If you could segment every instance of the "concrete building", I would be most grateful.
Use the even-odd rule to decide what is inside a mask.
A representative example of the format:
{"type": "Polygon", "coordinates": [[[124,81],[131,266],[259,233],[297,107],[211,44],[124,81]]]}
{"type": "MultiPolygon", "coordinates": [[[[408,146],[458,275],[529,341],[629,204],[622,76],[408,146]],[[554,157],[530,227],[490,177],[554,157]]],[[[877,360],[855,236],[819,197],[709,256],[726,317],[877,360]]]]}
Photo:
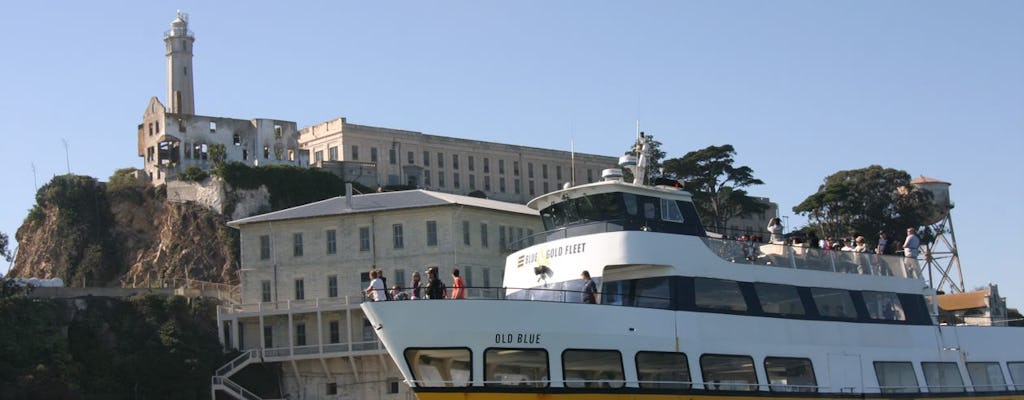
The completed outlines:
{"type": "Polygon", "coordinates": [[[618,158],[554,150],[425,134],[419,132],[352,124],[343,117],[301,129],[299,133],[299,145],[309,153],[313,165],[344,170],[341,174],[346,181],[358,181],[369,186],[395,186],[402,185],[455,194],[483,193],[487,198],[511,202],[524,203],[537,196],[559,189],[566,183],[590,183],[600,180],[602,169],[617,167],[618,158]],[[326,167],[332,163],[340,163],[340,167],[326,167]],[[357,163],[358,168],[346,166],[357,163]]]}
{"type": "Polygon", "coordinates": [[[192,59],[195,36],[188,29],[188,15],[179,12],[164,36],[167,62],[167,99],[171,106],[166,106],[155,97],[151,98],[143,115],[143,122],[137,126],[138,144],[138,155],[143,158],[145,173],[155,186],[172,180],[187,167],[194,165],[204,170],[211,168],[215,157],[222,156],[226,162],[241,162],[252,166],[274,164],[304,166],[308,164],[308,158],[299,148],[296,122],[268,119],[240,119],[195,115],[192,59]]]}
{"type": "Polygon", "coordinates": [[[533,234],[543,231],[537,212],[519,204],[420,190],[412,190],[340,197],[230,222],[230,226],[240,231],[242,269],[240,273],[242,304],[222,307],[217,311],[222,343],[227,347],[243,350],[242,356],[222,368],[213,379],[213,390],[243,398],[254,398],[229,378],[247,365],[259,362],[280,362],[283,391],[292,398],[319,399],[399,399],[412,398],[395,365],[389,359],[359,307],[372,267],[384,272],[389,286],[410,287],[414,271],[425,277],[426,267],[439,267],[442,280],[450,287],[452,267],[459,267],[470,297],[497,297],[502,283],[504,260],[514,242],[530,242],[533,234]]]}
{"type": "Polygon", "coordinates": [[[940,322],[948,324],[957,324],[987,326],[1007,326],[1008,316],[1008,311],[1005,297],[1001,297],[998,292],[998,286],[990,283],[988,287],[977,291],[939,295],[938,300],[940,315],[940,322]]]}

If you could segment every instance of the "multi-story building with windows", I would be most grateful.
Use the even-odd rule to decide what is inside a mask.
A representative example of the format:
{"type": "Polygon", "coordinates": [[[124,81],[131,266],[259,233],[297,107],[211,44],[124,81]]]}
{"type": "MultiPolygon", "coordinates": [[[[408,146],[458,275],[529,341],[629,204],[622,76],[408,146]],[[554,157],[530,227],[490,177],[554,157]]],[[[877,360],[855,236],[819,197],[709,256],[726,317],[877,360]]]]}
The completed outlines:
{"type": "Polygon", "coordinates": [[[343,117],[301,129],[299,133],[299,145],[309,153],[311,163],[317,166],[352,163],[370,168],[346,168],[345,181],[358,181],[369,186],[395,186],[402,185],[455,194],[477,193],[496,200],[524,203],[537,196],[559,189],[566,183],[584,184],[600,180],[602,169],[616,168],[618,160],[612,157],[490,142],[433,135],[410,131],[351,124],[343,117]]]}
{"type": "Polygon", "coordinates": [[[452,268],[459,267],[470,297],[499,296],[495,287],[501,287],[505,256],[517,242],[530,242],[533,235],[543,230],[536,212],[520,204],[421,190],[413,190],[340,197],[230,222],[230,226],[240,231],[242,269],[240,273],[242,304],[222,307],[217,314],[224,345],[243,351],[241,358],[219,370],[212,389],[241,398],[253,398],[229,378],[240,369],[254,362],[280,362],[283,391],[293,398],[320,399],[404,399],[411,396],[406,385],[399,385],[401,375],[386,354],[358,306],[369,283],[369,270],[382,270],[389,286],[410,287],[413,273],[419,272],[424,280],[426,267],[439,267],[442,280],[450,287],[452,268]]]}

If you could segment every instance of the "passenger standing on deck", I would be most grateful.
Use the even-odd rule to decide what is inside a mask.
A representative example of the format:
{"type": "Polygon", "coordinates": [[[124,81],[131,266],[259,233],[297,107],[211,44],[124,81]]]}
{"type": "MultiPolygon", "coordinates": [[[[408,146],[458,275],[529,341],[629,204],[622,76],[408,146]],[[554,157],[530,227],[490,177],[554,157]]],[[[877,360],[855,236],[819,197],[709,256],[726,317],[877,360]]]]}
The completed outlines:
{"type": "Polygon", "coordinates": [[[383,281],[379,277],[381,271],[373,270],[370,273],[371,283],[364,292],[374,301],[383,301],[387,299],[386,290],[383,281]]]}
{"type": "Polygon", "coordinates": [[[437,276],[438,274],[437,267],[431,267],[427,269],[427,279],[426,294],[428,299],[441,299],[445,298],[445,289],[444,285],[437,276]]]}
{"type": "Polygon", "coordinates": [[[453,278],[452,299],[466,299],[465,286],[464,282],[460,276],[460,272],[458,268],[454,268],[452,274],[453,278]]]}
{"type": "Polygon", "coordinates": [[[885,251],[888,244],[888,240],[887,235],[884,231],[879,231],[879,238],[877,246],[875,252],[876,254],[881,255],[885,254],[885,251]]]}
{"type": "Polygon", "coordinates": [[[907,228],[907,236],[903,246],[905,256],[915,258],[917,257],[919,253],[920,239],[917,237],[915,228],[907,228]]]}
{"type": "Polygon", "coordinates": [[[770,243],[775,244],[781,244],[784,242],[783,231],[783,225],[779,217],[775,217],[770,220],[767,230],[770,234],[770,243]]]}
{"type": "Polygon", "coordinates": [[[584,270],[581,274],[581,277],[583,281],[582,298],[583,302],[589,304],[596,304],[596,285],[591,278],[588,271],[584,270]]]}
{"type": "Polygon", "coordinates": [[[414,271],[412,276],[413,284],[412,282],[411,299],[414,300],[422,299],[421,294],[422,289],[421,284],[421,277],[418,271],[414,271]]]}

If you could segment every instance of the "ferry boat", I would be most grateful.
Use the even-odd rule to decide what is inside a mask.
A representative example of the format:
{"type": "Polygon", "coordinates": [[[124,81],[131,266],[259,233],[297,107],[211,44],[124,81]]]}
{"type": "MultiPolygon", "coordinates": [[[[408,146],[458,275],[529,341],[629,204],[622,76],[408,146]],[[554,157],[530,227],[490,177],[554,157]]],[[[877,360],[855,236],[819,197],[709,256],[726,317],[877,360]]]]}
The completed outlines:
{"type": "Polygon", "coordinates": [[[527,205],[539,211],[546,230],[536,242],[507,256],[503,289],[470,289],[470,300],[366,301],[361,307],[405,379],[420,399],[565,399],[856,398],[933,398],[1024,399],[1024,328],[946,325],[937,321],[936,291],[922,278],[917,259],[725,240],[707,233],[701,226],[690,194],[673,185],[642,185],[649,143],[641,137],[638,155],[621,161],[635,173],[633,183],[622,181],[620,170],[605,170],[605,181],[565,188],[536,198],[527,205]],[[587,270],[598,288],[595,303],[583,302],[583,272],[587,270]]]}

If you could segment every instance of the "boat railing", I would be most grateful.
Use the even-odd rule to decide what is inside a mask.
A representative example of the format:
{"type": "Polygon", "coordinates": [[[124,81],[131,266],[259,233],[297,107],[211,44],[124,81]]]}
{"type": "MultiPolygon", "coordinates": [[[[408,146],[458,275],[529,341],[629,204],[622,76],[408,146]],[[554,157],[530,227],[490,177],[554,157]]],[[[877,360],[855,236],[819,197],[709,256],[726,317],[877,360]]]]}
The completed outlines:
{"type": "MultiPolygon", "coordinates": [[[[617,379],[582,379],[572,378],[559,381],[555,380],[530,380],[523,377],[495,380],[485,380],[478,383],[488,387],[536,387],[540,388],[555,386],[570,388],[611,388],[638,387],[648,389],[700,389],[712,391],[754,392],[763,391],[801,393],[827,392],[829,388],[815,385],[781,384],[764,384],[739,381],[696,382],[688,381],[664,380],[641,380],[637,381],[617,379]]],[[[455,381],[432,380],[406,381],[410,385],[422,387],[462,387],[477,383],[463,380],[455,381]]],[[[905,390],[920,391],[916,386],[905,390]]],[[[886,390],[893,388],[887,386],[886,390]]]]}
{"type": "Polygon", "coordinates": [[[763,243],[739,240],[730,240],[705,237],[703,240],[706,246],[717,256],[723,260],[739,264],[759,265],[783,268],[824,271],[852,274],[896,277],[911,279],[922,279],[921,268],[917,258],[907,257],[815,248],[781,244],[763,243]]]}

